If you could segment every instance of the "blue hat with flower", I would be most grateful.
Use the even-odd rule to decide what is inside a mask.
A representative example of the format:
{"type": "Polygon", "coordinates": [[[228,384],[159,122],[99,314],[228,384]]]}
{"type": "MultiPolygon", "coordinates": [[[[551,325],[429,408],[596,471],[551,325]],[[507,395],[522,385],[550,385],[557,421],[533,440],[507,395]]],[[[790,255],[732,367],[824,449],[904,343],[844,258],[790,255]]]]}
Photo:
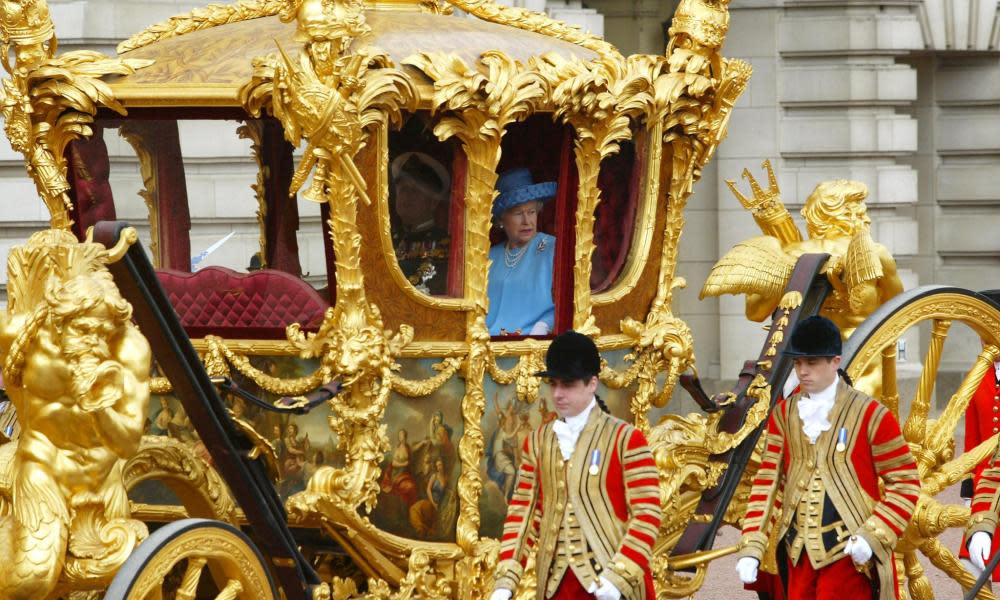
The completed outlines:
{"type": "Polygon", "coordinates": [[[516,168],[505,172],[499,176],[496,187],[499,194],[494,201],[492,209],[493,217],[497,218],[510,208],[532,201],[546,201],[555,196],[557,185],[556,181],[538,183],[534,183],[531,173],[527,168],[516,168]]]}

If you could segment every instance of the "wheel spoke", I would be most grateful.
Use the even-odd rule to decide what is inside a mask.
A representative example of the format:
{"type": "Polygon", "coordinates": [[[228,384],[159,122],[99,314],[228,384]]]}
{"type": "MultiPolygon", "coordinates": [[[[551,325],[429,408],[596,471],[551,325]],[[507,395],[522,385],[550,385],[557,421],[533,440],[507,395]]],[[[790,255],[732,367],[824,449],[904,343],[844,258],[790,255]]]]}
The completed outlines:
{"type": "Polygon", "coordinates": [[[942,459],[953,438],[959,420],[964,416],[971,397],[979,385],[987,370],[992,368],[995,354],[995,347],[989,346],[977,357],[976,361],[951,399],[940,417],[934,425],[928,436],[928,442],[925,447],[938,456],[938,460],[942,459]]]}
{"type": "MultiPolygon", "coordinates": [[[[920,550],[930,561],[934,566],[942,571],[961,586],[964,595],[974,585],[976,578],[964,568],[952,552],[935,538],[930,538],[920,545],[920,550]]],[[[996,600],[995,596],[984,586],[976,596],[977,600],[996,600]]]]}
{"type": "Polygon", "coordinates": [[[206,558],[196,557],[188,558],[188,564],[180,585],[179,586],[176,595],[177,600],[193,600],[196,596],[198,584],[200,580],[201,574],[207,562],[206,558]]]}
{"type": "Polygon", "coordinates": [[[899,417],[899,397],[898,393],[896,364],[897,356],[897,348],[896,344],[891,344],[882,350],[882,383],[881,387],[882,391],[881,401],[895,416],[899,417]]]}
{"type": "Polygon", "coordinates": [[[912,403],[910,412],[903,428],[904,436],[907,442],[920,444],[925,441],[927,417],[941,357],[943,345],[951,324],[951,320],[935,319],[933,322],[931,339],[929,343],[917,389],[912,403]]]}
{"type": "Polygon", "coordinates": [[[921,564],[918,559],[915,551],[905,552],[903,557],[905,572],[908,580],[908,584],[910,595],[913,600],[934,600],[933,590],[921,564]]]}
{"type": "Polygon", "coordinates": [[[226,585],[216,598],[216,600],[236,600],[243,591],[243,585],[237,580],[230,579],[226,585]]]}

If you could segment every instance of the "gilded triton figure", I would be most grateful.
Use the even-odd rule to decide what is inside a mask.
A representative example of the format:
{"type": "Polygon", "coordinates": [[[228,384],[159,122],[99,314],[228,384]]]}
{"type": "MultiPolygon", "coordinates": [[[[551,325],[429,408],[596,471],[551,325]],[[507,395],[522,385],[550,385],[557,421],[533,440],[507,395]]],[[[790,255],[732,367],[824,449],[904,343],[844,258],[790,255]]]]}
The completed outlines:
{"type": "Polygon", "coordinates": [[[20,437],[0,449],[0,493],[4,498],[0,535],[0,558],[7,567],[0,571],[0,598],[36,600],[74,589],[94,589],[104,586],[146,533],[146,525],[130,518],[129,504],[122,478],[122,464],[136,453],[142,434],[150,392],[149,383],[151,352],[147,340],[130,321],[132,308],[120,295],[105,265],[109,254],[100,244],[78,243],[71,233],[57,229],[35,233],[24,246],[12,251],[8,265],[10,297],[7,311],[0,315],[0,357],[3,361],[3,378],[20,420],[20,437]]]}

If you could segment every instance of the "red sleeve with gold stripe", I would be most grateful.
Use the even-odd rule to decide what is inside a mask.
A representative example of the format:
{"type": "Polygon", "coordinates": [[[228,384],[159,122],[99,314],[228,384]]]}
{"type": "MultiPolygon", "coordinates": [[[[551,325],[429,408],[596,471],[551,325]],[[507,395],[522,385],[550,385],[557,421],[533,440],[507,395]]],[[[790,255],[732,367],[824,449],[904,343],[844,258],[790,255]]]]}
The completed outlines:
{"type": "Polygon", "coordinates": [[[970,539],[973,533],[980,531],[993,535],[1000,521],[1000,447],[998,447],[990,461],[989,465],[982,473],[975,486],[975,493],[971,505],[972,517],[966,532],[966,540],[970,539]]]}
{"type": "Polygon", "coordinates": [[[526,562],[527,552],[536,545],[540,529],[542,510],[542,502],[536,458],[537,431],[525,439],[522,455],[522,463],[519,469],[514,492],[509,504],[501,541],[500,552],[496,572],[495,589],[506,589],[515,591],[522,575],[526,562]]]}
{"type": "Polygon", "coordinates": [[[881,499],[874,507],[873,513],[856,534],[862,537],[875,549],[880,546],[885,553],[891,553],[899,537],[903,533],[912,517],[920,494],[920,481],[917,465],[901,432],[897,420],[887,408],[873,400],[866,409],[871,416],[867,419],[872,458],[877,476],[883,482],[883,491],[881,499]]]}
{"type": "Polygon", "coordinates": [[[776,497],[783,476],[785,447],[783,422],[779,417],[786,405],[784,401],[775,407],[769,420],[766,433],[764,450],[761,463],[754,478],[743,524],[742,536],[739,545],[741,557],[746,556],[762,561],[768,542],[766,528],[770,523],[772,511],[777,510],[776,497]]]}
{"type": "Polygon", "coordinates": [[[626,533],[616,553],[602,575],[627,597],[643,597],[649,565],[661,522],[662,514],[658,471],[646,438],[640,430],[624,426],[626,436],[622,454],[623,479],[628,518],[625,524],[626,533]]]}

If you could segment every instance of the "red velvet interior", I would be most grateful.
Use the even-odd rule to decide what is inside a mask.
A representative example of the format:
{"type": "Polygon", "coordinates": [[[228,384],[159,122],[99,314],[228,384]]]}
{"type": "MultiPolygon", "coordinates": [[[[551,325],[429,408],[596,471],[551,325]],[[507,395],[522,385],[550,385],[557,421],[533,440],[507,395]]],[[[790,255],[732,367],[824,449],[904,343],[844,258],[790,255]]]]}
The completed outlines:
{"type": "Polygon", "coordinates": [[[166,269],[157,271],[157,275],[182,323],[190,336],[197,337],[212,334],[243,338],[259,337],[283,338],[285,327],[293,323],[302,323],[305,329],[318,328],[329,305],[309,284],[297,277],[280,271],[264,270],[251,273],[239,273],[223,267],[210,266],[193,273],[166,269]]]}
{"type": "Polygon", "coordinates": [[[107,147],[103,139],[103,128],[95,123],[93,136],[89,139],[80,139],[72,141],[67,148],[66,155],[68,162],[68,177],[71,187],[69,194],[73,207],[74,232],[82,241],[88,228],[101,220],[116,220],[116,214],[112,190],[109,180],[110,164],[107,147]]]}
{"type": "Polygon", "coordinates": [[[592,257],[591,289],[595,292],[603,291],[611,286],[619,275],[628,255],[633,236],[641,169],[637,158],[636,145],[631,142],[623,142],[619,153],[609,157],[602,161],[597,184],[601,193],[601,200],[595,211],[594,239],[596,248],[592,257]]]}

